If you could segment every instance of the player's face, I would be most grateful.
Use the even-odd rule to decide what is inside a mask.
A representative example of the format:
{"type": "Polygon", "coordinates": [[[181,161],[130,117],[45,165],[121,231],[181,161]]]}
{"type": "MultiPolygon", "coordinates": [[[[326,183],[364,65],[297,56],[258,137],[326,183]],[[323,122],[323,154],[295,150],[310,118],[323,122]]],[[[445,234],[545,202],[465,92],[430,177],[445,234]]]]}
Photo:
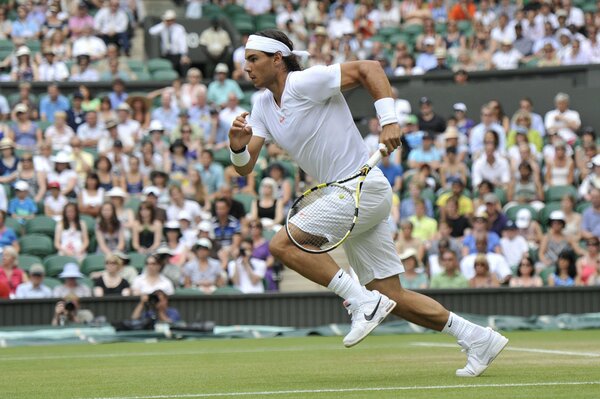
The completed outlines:
{"type": "Polygon", "coordinates": [[[246,60],[244,69],[248,74],[254,85],[259,88],[268,86],[272,80],[274,80],[276,74],[276,70],[273,63],[274,58],[267,55],[261,51],[251,50],[246,50],[245,57],[246,60]]]}

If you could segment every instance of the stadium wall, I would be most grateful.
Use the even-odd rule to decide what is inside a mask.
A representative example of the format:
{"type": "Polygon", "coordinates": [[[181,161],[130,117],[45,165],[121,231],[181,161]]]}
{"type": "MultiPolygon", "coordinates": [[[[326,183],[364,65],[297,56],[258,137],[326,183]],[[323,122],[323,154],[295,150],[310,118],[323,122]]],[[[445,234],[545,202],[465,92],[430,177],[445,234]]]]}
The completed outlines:
{"type": "MultiPolygon", "coordinates": [[[[333,323],[348,323],[348,316],[339,298],[331,293],[299,293],[248,295],[177,296],[170,298],[170,304],[179,310],[184,320],[189,322],[211,320],[220,325],[268,325],[302,327],[311,327],[333,323]]],[[[488,315],[532,316],[537,315],[556,315],[564,313],[578,314],[600,312],[600,287],[555,288],[547,287],[524,289],[514,288],[451,290],[426,290],[420,291],[439,301],[447,307],[457,312],[488,315]]],[[[49,324],[53,313],[56,299],[46,300],[10,300],[0,301],[0,326],[15,326],[49,324]]],[[[82,298],[82,307],[92,310],[96,316],[104,315],[110,323],[128,318],[138,301],[137,297],[82,298]]]]}

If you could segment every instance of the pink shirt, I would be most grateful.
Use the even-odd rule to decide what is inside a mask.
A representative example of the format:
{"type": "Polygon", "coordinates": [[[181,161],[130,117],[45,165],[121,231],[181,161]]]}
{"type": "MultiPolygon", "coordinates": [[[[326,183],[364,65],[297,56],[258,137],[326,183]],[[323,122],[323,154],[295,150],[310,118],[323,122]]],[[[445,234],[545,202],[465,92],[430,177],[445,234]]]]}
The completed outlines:
{"type": "Polygon", "coordinates": [[[94,20],[89,14],[84,17],[74,16],[69,19],[68,25],[69,29],[72,33],[72,37],[75,39],[81,36],[81,33],[75,33],[75,31],[81,32],[84,26],[88,25],[94,27],[94,20]]]}
{"type": "Polygon", "coordinates": [[[16,267],[13,268],[11,277],[9,280],[4,269],[0,268],[0,281],[7,283],[10,288],[10,294],[14,294],[18,285],[24,282],[24,274],[22,269],[16,267]]]}

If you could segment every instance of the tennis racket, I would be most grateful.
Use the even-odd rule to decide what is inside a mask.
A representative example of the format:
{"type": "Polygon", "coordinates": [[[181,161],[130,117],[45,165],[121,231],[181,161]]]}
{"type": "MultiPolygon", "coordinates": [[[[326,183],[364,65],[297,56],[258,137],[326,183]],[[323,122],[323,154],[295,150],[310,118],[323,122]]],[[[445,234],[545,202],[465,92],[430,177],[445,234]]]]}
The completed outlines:
{"type": "Polygon", "coordinates": [[[320,184],[304,192],[293,204],[288,213],[286,221],[286,230],[289,237],[294,244],[303,251],[316,254],[330,251],[336,248],[347,239],[354,227],[358,218],[361,188],[367,175],[371,170],[381,159],[386,148],[384,144],[380,144],[379,148],[359,171],[349,177],[337,181],[320,184]]]}

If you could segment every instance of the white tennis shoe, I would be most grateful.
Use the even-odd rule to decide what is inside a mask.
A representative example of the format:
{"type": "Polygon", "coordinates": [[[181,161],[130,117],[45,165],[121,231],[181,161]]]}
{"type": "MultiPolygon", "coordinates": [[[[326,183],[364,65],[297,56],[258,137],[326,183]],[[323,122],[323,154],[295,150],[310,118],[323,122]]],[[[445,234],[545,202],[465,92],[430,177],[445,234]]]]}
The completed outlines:
{"type": "Polygon", "coordinates": [[[351,299],[344,301],[344,305],[351,316],[352,320],[351,329],[349,333],[344,337],[343,342],[346,347],[351,347],[359,343],[374,329],[379,325],[396,306],[396,302],[390,299],[377,291],[372,291],[372,299],[368,301],[360,303],[351,299]]]}
{"type": "Polygon", "coordinates": [[[497,332],[488,327],[488,333],[485,337],[469,346],[465,342],[460,340],[458,341],[459,345],[463,347],[463,351],[467,353],[467,363],[464,368],[456,370],[456,375],[460,377],[476,377],[480,375],[488,368],[491,363],[500,353],[508,343],[508,339],[497,332]]]}

